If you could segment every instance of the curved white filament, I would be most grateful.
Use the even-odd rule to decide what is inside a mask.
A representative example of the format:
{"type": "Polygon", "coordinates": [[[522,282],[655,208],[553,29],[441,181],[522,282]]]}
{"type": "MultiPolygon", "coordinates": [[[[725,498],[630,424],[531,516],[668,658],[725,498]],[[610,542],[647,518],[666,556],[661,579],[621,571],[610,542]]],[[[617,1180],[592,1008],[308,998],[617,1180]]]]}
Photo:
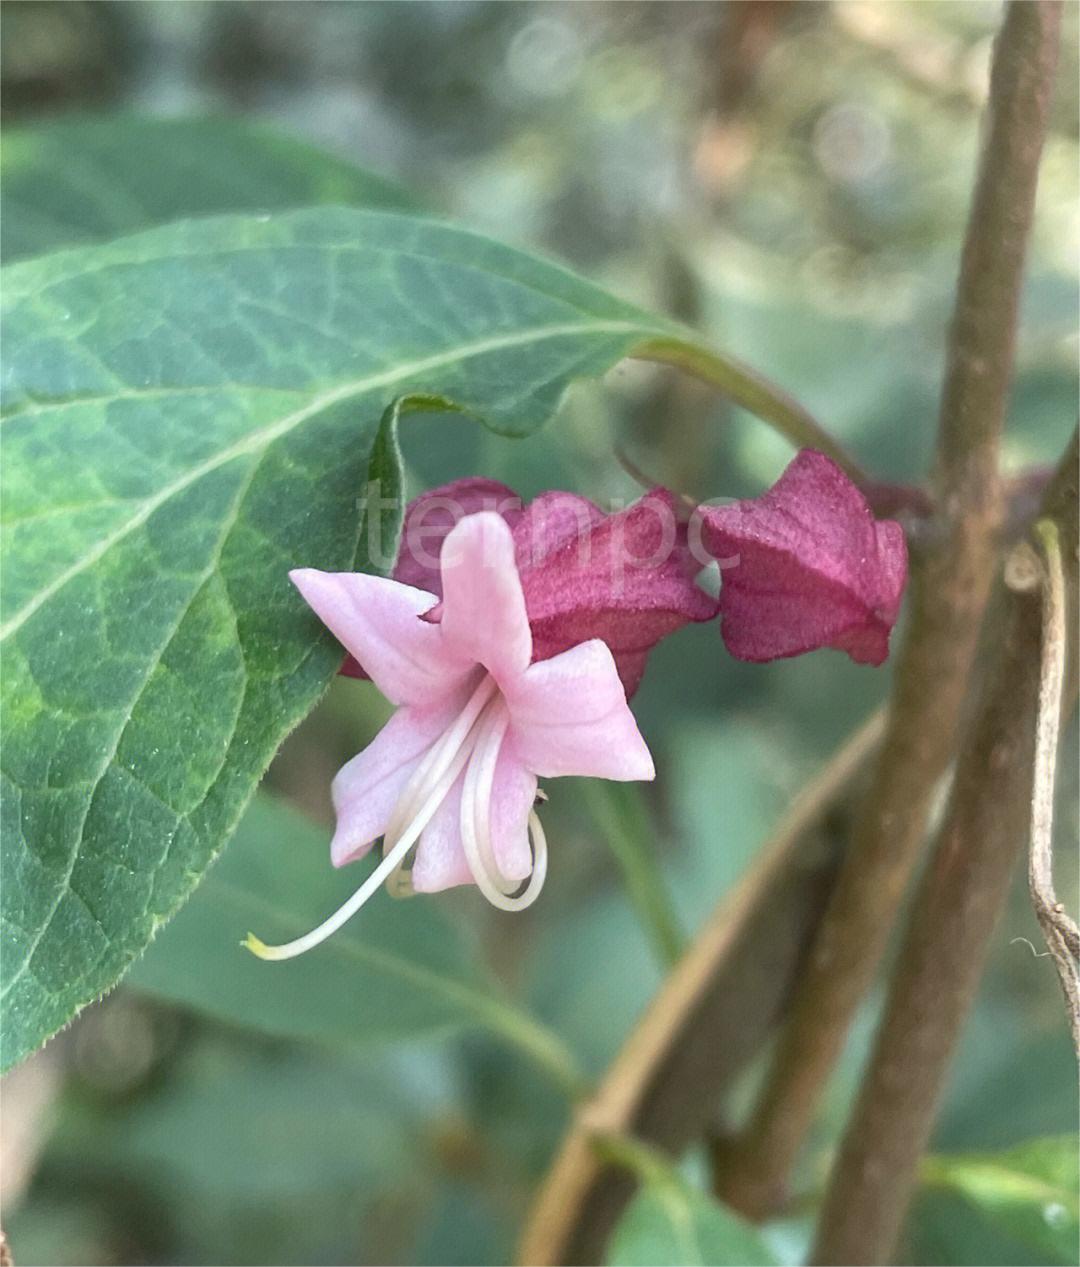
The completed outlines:
{"type": "Polygon", "coordinates": [[[405,859],[453,785],[474,750],[482,728],[474,725],[496,689],[494,681],[486,675],[456,721],[433,746],[415,771],[393,815],[393,821],[384,838],[384,855],[380,863],[348,900],[324,922],[303,936],[282,945],[269,946],[249,932],[244,945],[260,958],[268,960],[285,960],[304,953],[332,935],[358,911],[405,859]],[[411,818],[404,819],[401,802],[406,802],[411,818]]]}
{"type": "Polygon", "coordinates": [[[463,771],[465,775],[462,795],[461,828],[466,857],[473,878],[488,901],[503,910],[518,911],[532,904],[542,888],[547,871],[547,843],[536,811],[529,811],[528,830],[533,852],[533,869],[523,893],[512,895],[520,883],[503,877],[495,857],[491,829],[491,804],[496,766],[510,717],[493,678],[485,673],[460,714],[421,759],[398,800],[385,831],[382,860],[346,902],[325,921],[305,935],[287,943],[270,947],[250,932],[243,944],[261,959],[278,961],[293,958],[316,946],[340,929],[384,883],[394,897],[410,896],[414,890],[404,861],[463,771]]]}
{"type": "Polygon", "coordinates": [[[426,790],[432,779],[438,779],[461,744],[469,737],[474,725],[496,692],[496,683],[490,675],[485,674],[457,718],[422,758],[399,797],[384,834],[384,848],[403,831],[426,798],[426,790]]]}
{"type": "Polygon", "coordinates": [[[534,865],[525,890],[516,896],[512,895],[519,883],[502,876],[495,858],[491,830],[491,804],[495,770],[499,754],[509,723],[506,707],[495,705],[481,724],[475,752],[466,770],[462,796],[461,831],[466,857],[475,882],[489,902],[503,910],[518,911],[528,907],[538,897],[546,876],[547,862],[546,838],[535,811],[530,811],[528,830],[533,845],[534,865]]]}
{"type": "Polygon", "coordinates": [[[529,879],[529,884],[524,893],[519,897],[519,910],[530,904],[538,896],[545,882],[548,863],[548,850],[546,836],[539,816],[534,808],[529,813],[528,826],[533,858],[533,870],[529,879]]]}
{"type": "Polygon", "coordinates": [[[410,825],[359,888],[339,909],[320,925],[302,937],[281,945],[269,946],[250,933],[244,943],[258,957],[269,960],[285,960],[304,953],[328,938],[350,919],[377,890],[413,846],[447,794],[469,758],[475,739],[464,743],[428,796],[423,806],[410,825]]]}
{"type": "MultiPolygon", "coordinates": [[[[490,675],[485,674],[453,725],[445,732],[420,761],[398,799],[384,834],[383,855],[387,856],[397,837],[409,822],[425,798],[425,789],[432,777],[438,778],[440,761],[452,756],[457,744],[466,738],[495,693],[496,685],[490,675]]],[[[403,855],[386,879],[386,889],[390,896],[399,899],[415,896],[415,892],[406,865],[407,855],[403,855]]]]}

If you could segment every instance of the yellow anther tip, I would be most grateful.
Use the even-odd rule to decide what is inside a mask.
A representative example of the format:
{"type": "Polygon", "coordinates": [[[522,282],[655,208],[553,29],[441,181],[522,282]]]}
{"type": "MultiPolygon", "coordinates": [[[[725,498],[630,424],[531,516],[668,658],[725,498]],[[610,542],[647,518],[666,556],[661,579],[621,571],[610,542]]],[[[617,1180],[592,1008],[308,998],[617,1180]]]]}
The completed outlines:
{"type": "Polygon", "coordinates": [[[260,939],[249,931],[246,937],[241,944],[245,948],[257,957],[265,960],[270,958],[269,947],[260,939]]]}

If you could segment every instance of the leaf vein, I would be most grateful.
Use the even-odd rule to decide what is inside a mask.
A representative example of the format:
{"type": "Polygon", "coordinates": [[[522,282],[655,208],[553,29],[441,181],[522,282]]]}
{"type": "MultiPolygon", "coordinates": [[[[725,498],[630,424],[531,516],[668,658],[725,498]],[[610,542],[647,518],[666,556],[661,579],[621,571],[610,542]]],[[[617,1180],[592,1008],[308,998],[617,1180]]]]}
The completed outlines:
{"type": "Polygon", "coordinates": [[[462,345],[341,384],[318,395],[307,404],[285,416],[250,433],[181,476],[144,501],[137,512],[30,599],[0,629],[0,643],[16,632],[43,604],[72,579],[91,566],[150,517],[161,505],[197,481],[235,458],[257,452],[323,410],[356,396],[401,382],[415,375],[508,348],[576,334],[599,333],[646,333],[642,326],[630,322],[596,322],[535,327],[462,345]]]}
{"type": "Polygon", "coordinates": [[[117,729],[116,735],[93,783],[93,789],[88,795],[65,872],[59,883],[56,897],[36,936],[32,940],[23,959],[0,992],[0,999],[6,997],[26,971],[60,908],[64,894],[72,889],[70,883],[79,855],[83,836],[97,790],[107,771],[115,762],[119,748],[147,682],[180,628],[201,591],[218,568],[225,543],[237,520],[241,505],[248,492],[259,463],[253,463],[234,495],[231,513],[223,522],[213,555],[199,584],[194,587],[188,600],[181,607],[148,667],[143,683],[136,692],[126,717],[117,729]]]}

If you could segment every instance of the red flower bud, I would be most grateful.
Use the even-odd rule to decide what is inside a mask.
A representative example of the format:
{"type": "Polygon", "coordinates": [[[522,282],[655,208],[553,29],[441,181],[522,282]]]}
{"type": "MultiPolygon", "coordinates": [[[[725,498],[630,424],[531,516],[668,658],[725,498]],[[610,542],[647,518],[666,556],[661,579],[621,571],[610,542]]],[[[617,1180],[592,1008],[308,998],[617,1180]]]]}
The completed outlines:
{"type": "Polygon", "coordinates": [[[803,450],[795,457],[776,484],[762,496],[721,507],[701,507],[704,549],[721,563],[721,632],[728,651],[739,660],[763,662],[828,646],[848,653],[855,662],[880,665],[888,656],[889,634],[896,620],[907,575],[907,554],[903,531],[895,521],[876,521],[864,496],[832,460],[815,450],[803,450]]]}

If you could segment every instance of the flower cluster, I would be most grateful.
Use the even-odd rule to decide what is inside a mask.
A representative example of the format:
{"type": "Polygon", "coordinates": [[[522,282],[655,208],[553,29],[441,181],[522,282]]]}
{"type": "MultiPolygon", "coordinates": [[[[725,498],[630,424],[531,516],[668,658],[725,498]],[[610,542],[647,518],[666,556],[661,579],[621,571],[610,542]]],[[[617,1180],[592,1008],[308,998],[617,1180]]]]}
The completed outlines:
{"type": "Polygon", "coordinates": [[[417,498],[408,508],[392,577],[298,569],[289,574],[305,600],[349,654],[342,672],[368,678],[398,710],[371,744],[339,771],[332,788],[337,824],[330,851],[336,866],[360,859],[382,838],[382,859],[349,901],[319,928],[289,944],[271,948],[250,935],[247,945],[263,958],[288,958],[312,947],[338,928],[386,881],[395,892],[430,892],[472,882],[499,908],[518,910],[535,900],[546,872],[546,840],[535,808],[539,781],[573,774],[617,780],[651,780],[654,764],[628,705],[655,644],[689,623],[720,618],[725,645],[737,658],[761,661],[831,646],[866,664],[883,662],[906,578],[906,550],[900,525],[875,520],[863,496],[829,458],[803,450],[772,489],[758,499],[688,511],[666,490],[653,489],[627,509],[610,514],[574,493],[548,492],[526,505],[505,485],[479,478],[458,481],[417,498]],[[721,566],[719,599],[698,585],[699,574],[714,560],[721,566]]]}

